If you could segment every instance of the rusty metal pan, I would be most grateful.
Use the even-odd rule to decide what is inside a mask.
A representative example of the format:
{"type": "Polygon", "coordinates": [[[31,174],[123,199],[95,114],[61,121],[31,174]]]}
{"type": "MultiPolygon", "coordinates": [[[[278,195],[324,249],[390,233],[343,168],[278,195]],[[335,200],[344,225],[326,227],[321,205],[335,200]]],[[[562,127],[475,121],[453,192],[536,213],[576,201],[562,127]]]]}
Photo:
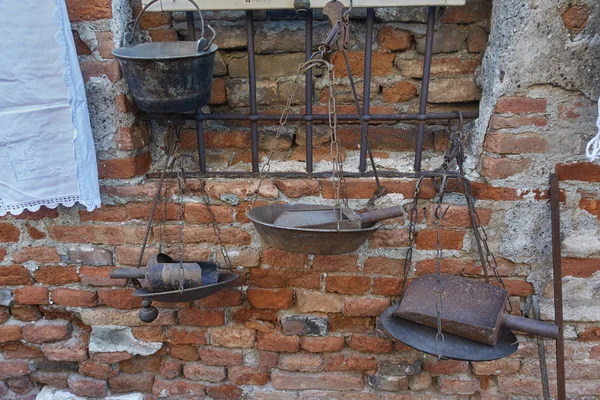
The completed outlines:
{"type": "MultiPolygon", "coordinates": [[[[518,350],[518,342],[516,337],[511,330],[501,327],[497,344],[493,346],[477,342],[448,333],[444,333],[444,358],[471,361],[488,361],[506,357],[518,350]]],[[[435,341],[437,330],[432,328],[409,321],[392,315],[399,305],[395,304],[387,308],[380,317],[380,323],[394,338],[415,349],[429,354],[436,355],[436,345],[435,341]]]]}
{"type": "Polygon", "coordinates": [[[145,288],[138,289],[133,294],[134,296],[141,297],[154,301],[169,302],[191,302],[211,295],[223,289],[237,279],[239,275],[228,273],[220,273],[219,275],[218,282],[213,284],[200,286],[193,288],[184,289],[183,292],[178,290],[163,292],[152,292],[145,288]]]}
{"type": "Polygon", "coordinates": [[[289,252],[320,255],[333,255],[350,253],[356,250],[379,228],[380,224],[370,224],[360,229],[344,229],[340,231],[332,229],[296,228],[274,226],[273,223],[282,212],[296,210],[320,210],[331,209],[331,207],[307,204],[272,204],[253,208],[247,212],[247,217],[251,220],[261,239],[268,246],[289,252]]]}

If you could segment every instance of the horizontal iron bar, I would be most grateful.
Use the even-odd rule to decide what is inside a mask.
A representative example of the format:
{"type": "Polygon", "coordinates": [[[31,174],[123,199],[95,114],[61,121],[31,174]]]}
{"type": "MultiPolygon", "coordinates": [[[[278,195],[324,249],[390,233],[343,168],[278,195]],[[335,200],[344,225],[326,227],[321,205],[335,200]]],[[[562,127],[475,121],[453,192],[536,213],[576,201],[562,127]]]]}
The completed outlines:
{"type": "MultiPolygon", "coordinates": [[[[186,113],[142,113],[142,119],[149,120],[225,120],[252,121],[280,121],[281,115],[276,114],[262,114],[258,115],[242,114],[203,114],[197,115],[186,113]]],[[[406,114],[381,114],[363,115],[364,121],[397,121],[408,120],[417,121],[458,119],[458,114],[454,112],[447,113],[406,114]]],[[[330,118],[328,114],[316,114],[310,115],[294,114],[290,114],[287,119],[289,121],[326,121],[330,118]]],[[[338,114],[338,121],[359,121],[357,114],[338,114]]],[[[479,117],[479,112],[462,112],[463,119],[475,119],[479,117]]]]}
{"type": "MultiPolygon", "coordinates": [[[[259,175],[255,173],[244,171],[208,171],[205,175],[198,171],[188,171],[184,173],[185,178],[231,178],[235,179],[250,178],[255,178],[259,175]]],[[[301,171],[269,172],[269,177],[278,178],[285,178],[294,179],[298,178],[317,179],[332,178],[332,172],[320,172],[311,174],[301,171]]],[[[422,176],[429,178],[442,176],[441,172],[430,171],[417,173],[411,172],[389,171],[378,171],[378,176],[386,178],[406,178],[417,179],[422,176]]],[[[347,178],[366,178],[373,177],[373,172],[367,172],[363,173],[355,172],[344,172],[343,176],[347,178]]],[[[156,179],[160,178],[160,173],[156,172],[146,174],[148,179],[156,179]]],[[[177,178],[177,173],[166,173],[164,179],[172,179],[177,178]]],[[[447,173],[447,178],[459,178],[458,173],[447,173]]]]}

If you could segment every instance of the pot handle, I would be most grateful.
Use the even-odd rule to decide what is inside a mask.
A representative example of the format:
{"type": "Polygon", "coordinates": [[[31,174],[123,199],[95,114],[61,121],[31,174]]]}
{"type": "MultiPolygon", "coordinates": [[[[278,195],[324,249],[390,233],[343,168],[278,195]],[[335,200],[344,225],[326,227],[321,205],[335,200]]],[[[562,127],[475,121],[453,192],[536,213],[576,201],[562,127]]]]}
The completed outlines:
{"type": "MultiPolygon", "coordinates": [[[[201,22],[201,37],[197,43],[197,51],[200,52],[205,51],[209,49],[213,43],[216,37],[216,33],[212,27],[209,24],[208,27],[212,32],[212,37],[209,41],[204,37],[205,31],[205,25],[203,15],[197,3],[193,0],[187,0],[194,5],[199,14],[201,22]]],[[[125,35],[124,42],[124,46],[128,46],[132,45],[137,30],[139,25],[139,21],[144,12],[146,12],[148,8],[160,0],[152,0],[143,8],[134,21],[129,23],[128,25],[133,25],[133,29],[125,35]]]]}

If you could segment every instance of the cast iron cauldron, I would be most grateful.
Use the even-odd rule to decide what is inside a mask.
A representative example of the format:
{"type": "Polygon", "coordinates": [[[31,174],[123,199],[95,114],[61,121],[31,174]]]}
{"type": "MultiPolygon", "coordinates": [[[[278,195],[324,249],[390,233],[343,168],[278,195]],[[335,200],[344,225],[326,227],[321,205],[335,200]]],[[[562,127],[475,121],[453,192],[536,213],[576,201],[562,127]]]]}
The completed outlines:
{"type": "Polygon", "coordinates": [[[163,112],[167,113],[191,111],[208,104],[210,99],[214,65],[217,46],[213,44],[215,37],[215,31],[208,25],[213,34],[212,38],[208,41],[204,36],[204,20],[201,12],[194,0],[189,0],[197,9],[200,15],[202,25],[201,32],[201,38],[196,42],[189,41],[144,43],[131,46],[141,16],[150,6],[159,0],[154,0],[145,6],[134,22],[132,33],[124,40],[124,47],[113,50],[113,54],[118,61],[131,91],[136,105],[142,110],[148,112],[163,112]]]}

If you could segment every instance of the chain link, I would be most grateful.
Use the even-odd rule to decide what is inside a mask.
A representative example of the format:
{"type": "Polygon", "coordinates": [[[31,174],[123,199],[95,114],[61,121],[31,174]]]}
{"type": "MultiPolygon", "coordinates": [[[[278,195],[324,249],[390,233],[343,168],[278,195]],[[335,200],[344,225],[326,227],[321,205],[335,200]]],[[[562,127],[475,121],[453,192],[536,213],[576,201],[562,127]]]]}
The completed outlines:
{"type": "Polygon", "coordinates": [[[415,245],[417,232],[416,229],[418,214],[418,203],[421,184],[424,178],[420,177],[417,181],[413,193],[413,201],[410,210],[408,232],[408,245],[407,252],[405,256],[403,272],[403,280],[401,288],[401,299],[403,298],[409,273],[411,267],[413,251],[415,245]]]}

